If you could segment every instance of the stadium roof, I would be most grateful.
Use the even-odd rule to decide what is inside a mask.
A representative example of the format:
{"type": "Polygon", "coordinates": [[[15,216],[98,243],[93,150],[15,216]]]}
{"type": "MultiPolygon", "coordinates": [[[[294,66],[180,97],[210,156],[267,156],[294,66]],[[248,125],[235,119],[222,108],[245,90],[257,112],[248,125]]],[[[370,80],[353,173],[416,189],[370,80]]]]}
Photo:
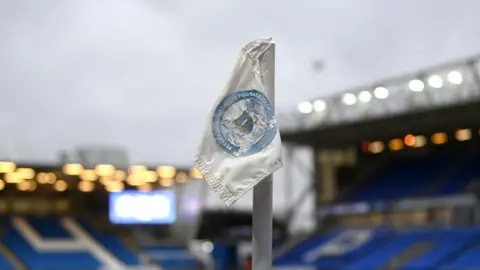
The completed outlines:
{"type": "Polygon", "coordinates": [[[366,140],[378,139],[411,133],[428,133],[446,129],[467,127],[478,128],[478,116],[480,112],[480,55],[413,73],[400,77],[375,83],[347,91],[339,95],[302,102],[298,106],[298,111],[285,118],[279,119],[282,130],[282,139],[286,142],[314,145],[322,147],[341,147],[366,140]]]}

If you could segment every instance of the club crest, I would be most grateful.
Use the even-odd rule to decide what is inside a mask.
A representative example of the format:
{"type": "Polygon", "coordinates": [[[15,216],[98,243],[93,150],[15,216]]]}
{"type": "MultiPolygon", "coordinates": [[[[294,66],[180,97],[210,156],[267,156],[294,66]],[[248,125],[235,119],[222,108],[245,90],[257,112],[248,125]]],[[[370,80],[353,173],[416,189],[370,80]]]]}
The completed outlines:
{"type": "Polygon", "coordinates": [[[277,125],[274,115],[274,111],[267,97],[262,92],[255,90],[246,90],[244,91],[236,91],[224,97],[215,109],[212,121],[212,130],[215,140],[222,149],[233,156],[238,157],[251,155],[259,152],[266,148],[273,140],[277,131],[277,125]]]}

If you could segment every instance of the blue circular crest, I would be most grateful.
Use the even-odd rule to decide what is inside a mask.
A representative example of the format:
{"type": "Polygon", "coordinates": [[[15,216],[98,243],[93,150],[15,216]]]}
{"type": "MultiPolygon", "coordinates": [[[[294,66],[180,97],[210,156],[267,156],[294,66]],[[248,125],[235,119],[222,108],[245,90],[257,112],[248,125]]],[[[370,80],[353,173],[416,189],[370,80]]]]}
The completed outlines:
{"type": "Polygon", "coordinates": [[[229,94],[222,99],[215,109],[212,118],[212,129],[213,135],[218,145],[226,152],[236,157],[248,156],[259,152],[265,149],[272,141],[276,135],[277,131],[277,127],[276,120],[274,116],[274,110],[265,94],[256,90],[246,90],[244,91],[237,91],[229,94]]]}

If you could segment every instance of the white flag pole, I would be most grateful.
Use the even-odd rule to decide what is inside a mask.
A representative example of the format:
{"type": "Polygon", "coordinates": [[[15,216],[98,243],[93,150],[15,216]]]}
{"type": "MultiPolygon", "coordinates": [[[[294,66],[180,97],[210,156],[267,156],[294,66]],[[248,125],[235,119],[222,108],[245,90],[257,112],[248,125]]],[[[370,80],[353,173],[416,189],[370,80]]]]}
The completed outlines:
{"type": "MultiPolygon", "coordinates": [[[[252,270],[271,270],[272,268],[273,221],[273,177],[271,174],[253,188],[253,206],[252,229],[252,270]]],[[[271,66],[269,66],[264,78],[265,84],[271,86],[273,91],[266,91],[271,94],[268,97],[274,109],[275,107],[275,44],[272,44],[271,54],[265,57],[271,57],[271,66]]]]}

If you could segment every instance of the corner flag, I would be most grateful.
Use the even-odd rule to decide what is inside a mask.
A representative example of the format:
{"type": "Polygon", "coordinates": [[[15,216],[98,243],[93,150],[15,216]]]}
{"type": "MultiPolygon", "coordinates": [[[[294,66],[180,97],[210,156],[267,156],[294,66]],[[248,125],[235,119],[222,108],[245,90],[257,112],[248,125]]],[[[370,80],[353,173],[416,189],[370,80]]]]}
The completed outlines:
{"type": "Polygon", "coordinates": [[[211,187],[224,202],[227,206],[231,206],[247,192],[272,173],[282,167],[281,140],[275,117],[274,102],[274,73],[275,43],[270,39],[259,39],[251,42],[242,48],[231,76],[210,114],[195,160],[196,167],[211,187]]]}

